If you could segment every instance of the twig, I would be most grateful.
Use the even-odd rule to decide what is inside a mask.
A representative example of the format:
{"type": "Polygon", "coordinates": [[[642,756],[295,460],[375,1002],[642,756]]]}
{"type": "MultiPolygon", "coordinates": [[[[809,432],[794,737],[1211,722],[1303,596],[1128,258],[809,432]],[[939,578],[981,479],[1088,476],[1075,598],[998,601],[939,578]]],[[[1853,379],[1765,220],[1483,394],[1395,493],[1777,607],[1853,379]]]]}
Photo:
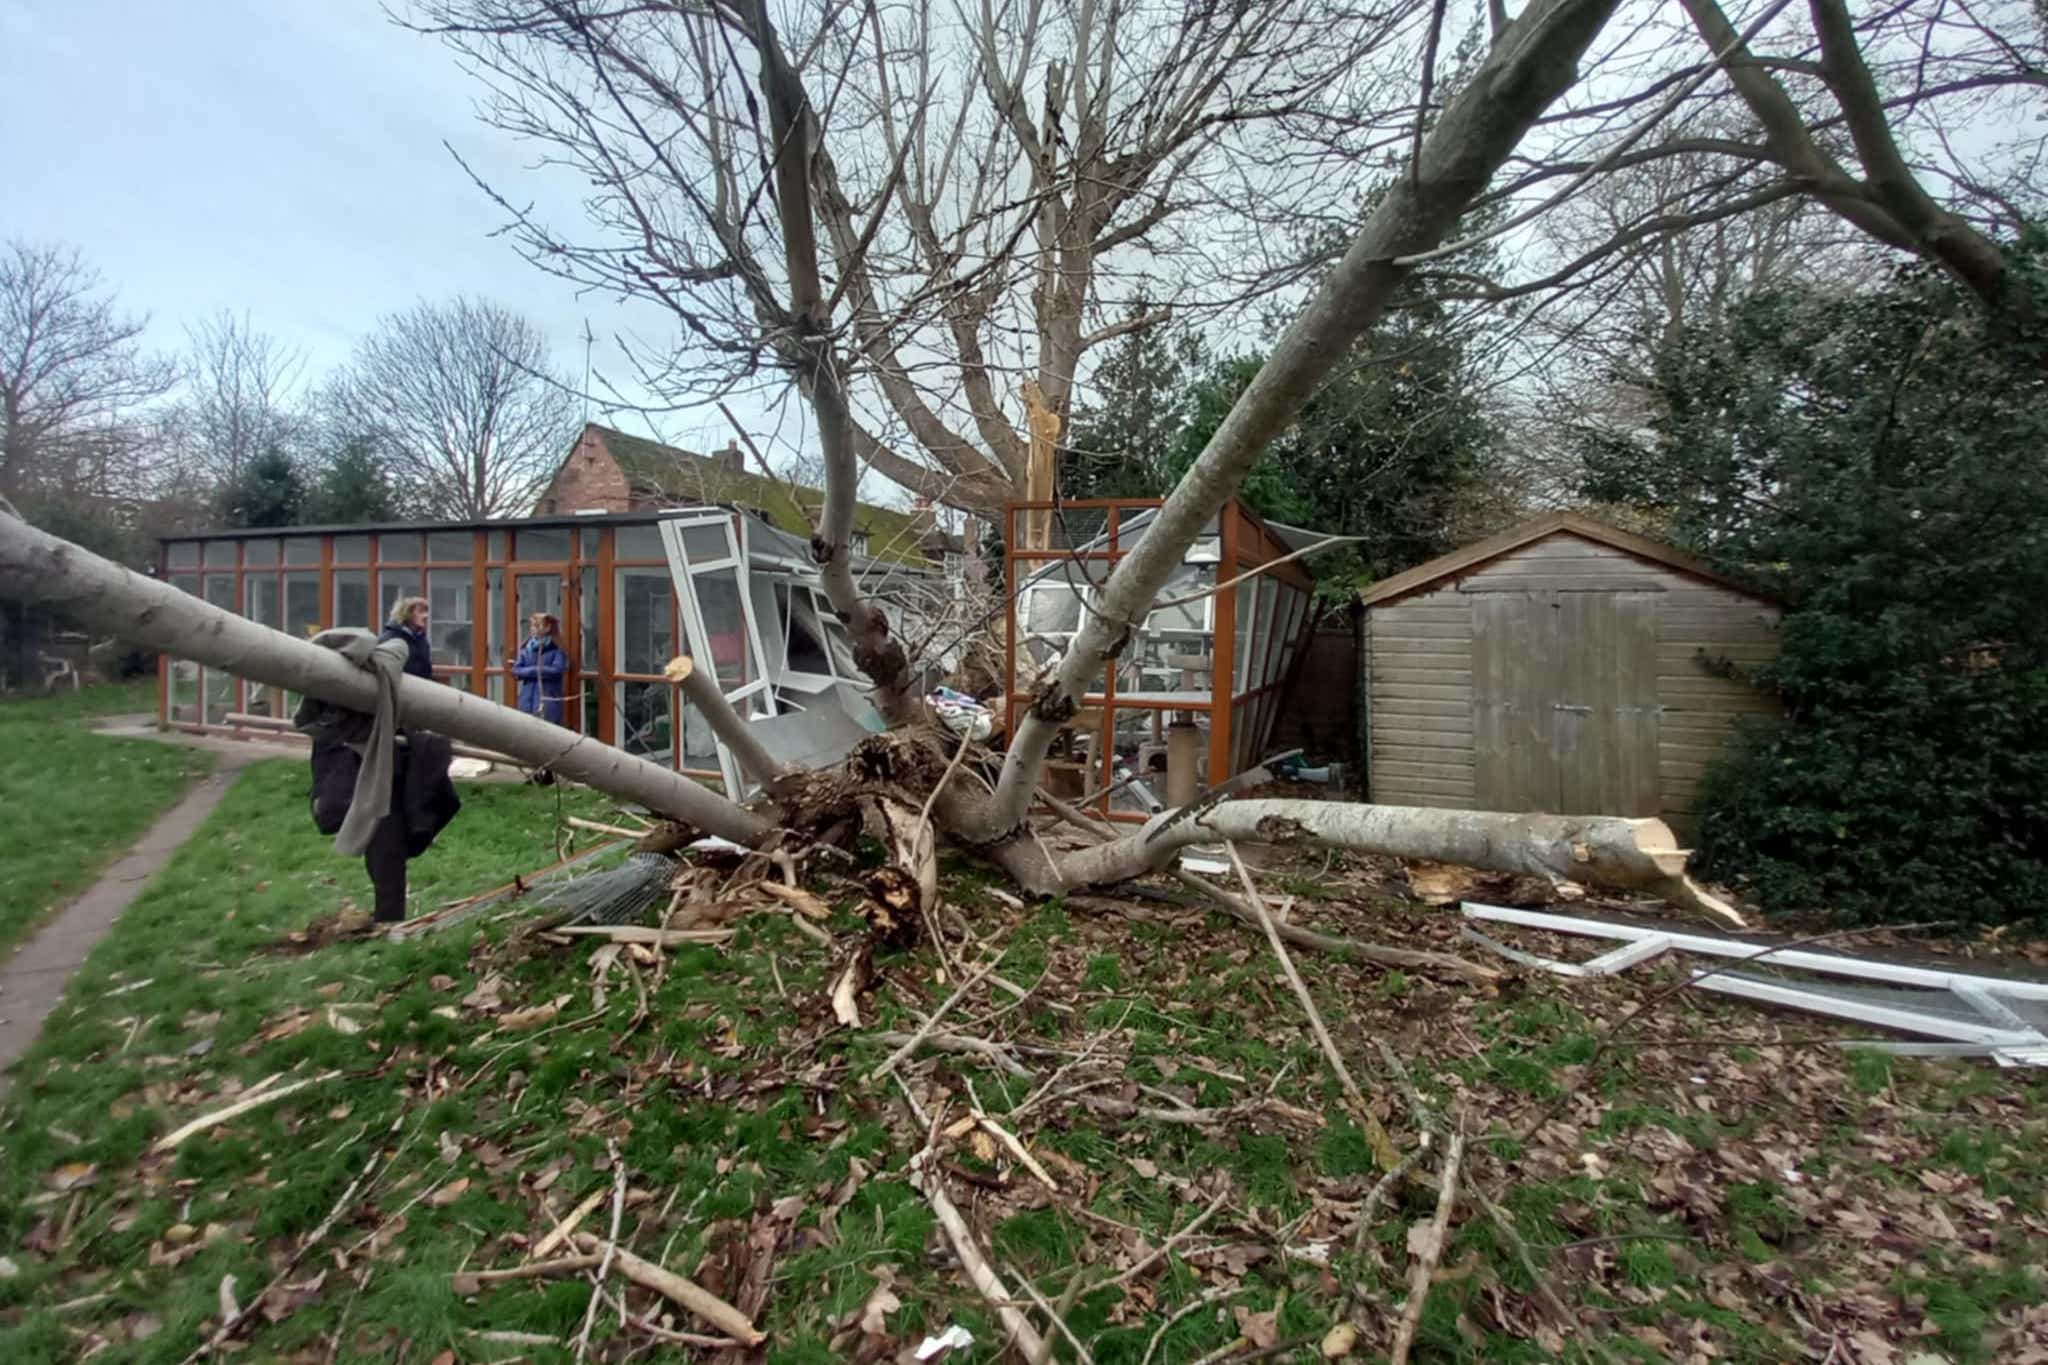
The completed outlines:
{"type": "Polygon", "coordinates": [[[626,827],[609,824],[575,816],[565,816],[564,823],[571,827],[587,831],[607,834],[638,841],[650,833],[651,829],[634,830],[626,827]]]}
{"type": "MultiPolygon", "coordinates": [[[[1067,1290],[1063,1292],[1060,1306],[1056,1306],[1047,1300],[1026,1277],[1011,1266],[1007,1269],[1035,1306],[1046,1315],[1053,1327],[1070,1342],[1083,1365],[1094,1365],[1092,1354],[1064,1320],[1064,1312],[1071,1308],[1080,1280],[1080,1272],[1070,1279],[1067,1290]]],[[[1043,1365],[1049,1361],[1054,1339],[1048,1336],[1041,1340],[1039,1354],[1030,1358],[1029,1365],[1043,1365]]]]}
{"type": "Polygon", "coordinates": [[[1161,1246],[1115,1277],[1105,1282],[1101,1287],[1120,1286],[1129,1282],[1171,1253],[1173,1249],[1201,1228],[1228,1200],[1230,1191],[1226,1189],[1212,1200],[1201,1213],[1175,1233],[1161,1246]]]}
{"type": "Polygon", "coordinates": [[[322,1221],[291,1255],[284,1266],[252,1300],[226,1319],[216,1331],[185,1357],[181,1365],[189,1365],[209,1354],[229,1339],[240,1326],[296,1269],[310,1250],[324,1239],[379,1166],[379,1154],[373,1151],[364,1168],[345,1190],[322,1221]]]}
{"type": "MultiPolygon", "coordinates": [[[[1282,938],[1295,946],[1348,955],[1381,965],[1450,972],[1475,985],[1487,986],[1501,981],[1504,973],[1453,955],[1423,950],[1401,949],[1321,933],[1293,924],[1275,925],[1282,938]]],[[[1233,916],[1248,924],[1257,924],[1256,917],[1242,898],[1194,873],[1175,867],[1172,874],[1182,883],[1204,894],[1233,916]]]]}
{"type": "Polygon", "coordinates": [[[568,1216],[529,1250],[527,1258],[531,1261],[538,1261],[546,1258],[556,1249],[568,1240],[586,1216],[603,1201],[608,1190],[601,1186],[589,1194],[568,1216]]]}
{"type": "Polygon", "coordinates": [[[1233,843],[1226,840],[1224,845],[1236,873],[1295,994],[1307,1014],[1315,1036],[1366,1133],[1367,1139],[1383,1169],[1399,1165],[1399,1155],[1383,1127],[1367,1106],[1365,1097],[1348,1070],[1303,980],[1291,959],[1259,892],[1233,843]]]}
{"type": "Polygon", "coordinates": [[[1487,1215],[1530,1279],[1539,1298],[1561,1328],[1568,1329],[1576,1325],[1576,1319],[1538,1267],[1530,1248],[1513,1223],[1511,1216],[1484,1192],[1475,1186],[1469,1195],[1487,1215]]]}
{"type": "Polygon", "coordinates": [[[1452,1133],[1446,1154],[1435,1212],[1429,1227],[1429,1233],[1411,1271],[1409,1293],[1390,1353],[1390,1365],[1406,1365],[1421,1318],[1434,1273],[1442,1255],[1455,1202],[1459,1169],[1465,1146],[1464,1132],[1460,1129],[1452,1133]]]}
{"type": "Polygon", "coordinates": [[[910,1047],[928,1047],[935,1050],[982,1056],[1008,1074],[1021,1079],[1030,1079],[1035,1075],[1015,1059],[1004,1045],[987,1040],[953,1033],[931,1032],[921,1037],[899,1032],[881,1032],[873,1035],[878,1041],[910,1047]]]}
{"type": "Polygon", "coordinates": [[[614,1172],[610,1225],[601,1260],[592,1275],[593,1292],[586,1306],[586,1313],[576,1342],[575,1359],[580,1362],[587,1353],[590,1334],[594,1326],[597,1310],[604,1297],[604,1283],[617,1252],[626,1192],[626,1172],[615,1140],[607,1140],[607,1150],[614,1172]]]}
{"type": "MultiPolygon", "coordinates": [[[[747,1346],[758,1345],[767,1338],[735,1307],[686,1278],[646,1260],[623,1248],[614,1248],[612,1267],[627,1278],[658,1293],[747,1346]]],[[[599,1240],[589,1234],[578,1234],[577,1243],[587,1249],[595,1249],[599,1240]]]]}
{"type": "Polygon", "coordinates": [[[1377,1246],[1370,1238],[1373,1217],[1379,1205],[1429,1150],[1431,1136],[1426,1130],[1417,1148],[1408,1154],[1391,1170],[1384,1173],[1361,1204],[1357,1217],[1354,1239],[1354,1253],[1362,1252],[1368,1255],[1376,1269],[1386,1269],[1385,1261],[1377,1246]]]}
{"type": "Polygon", "coordinates": [[[1149,1365],[1166,1332],[1176,1323],[1187,1316],[1207,1306],[1240,1293],[1241,1285],[1230,1285],[1211,1289],[1195,1299],[1177,1308],[1155,1331],[1141,1360],[1140,1365],[1149,1365]]]}
{"type": "Polygon", "coordinates": [[[1001,960],[998,955],[958,987],[919,1028],[913,1035],[883,1062],[869,1073],[867,1079],[871,1084],[891,1071],[921,1043],[936,1027],[938,1023],[971,989],[992,972],[1001,960]]]}
{"type": "Polygon", "coordinates": [[[992,1306],[1021,1356],[1028,1361],[1044,1359],[1047,1344],[1016,1305],[1012,1295],[981,1254],[966,1223],[946,1192],[942,1181],[927,1164],[933,1152],[929,1145],[910,1162],[910,1181],[932,1209],[974,1289],[992,1306]]]}
{"type": "Polygon", "coordinates": [[[160,1153],[172,1150],[192,1136],[229,1121],[247,1112],[274,1102],[299,1091],[336,1079],[344,1073],[339,1069],[282,1086],[262,1089],[260,1093],[246,1095],[240,1100],[222,1109],[193,1120],[162,1138],[155,1144],[153,1150],[160,1153]]]}
{"type": "Polygon", "coordinates": [[[1018,1138],[984,1112],[977,1112],[976,1117],[978,1124],[1015,1156],[1021,1164],[1050,1191],[1058,1193],[1058,1186],[1051,1176],[1018,1138]]]}
{"type": "Polygon", "coordinates": [[[509,1268],[480,1271],[459,1271],[452,1276],[451,1283],[454,1293],[465,1296],[478,1292],[484,1285],[506,1281],[577,1273],[598,1265],[602,1258],[597,1253],[570,1255],[543,1261],[535,1261],[509,1268]]]}

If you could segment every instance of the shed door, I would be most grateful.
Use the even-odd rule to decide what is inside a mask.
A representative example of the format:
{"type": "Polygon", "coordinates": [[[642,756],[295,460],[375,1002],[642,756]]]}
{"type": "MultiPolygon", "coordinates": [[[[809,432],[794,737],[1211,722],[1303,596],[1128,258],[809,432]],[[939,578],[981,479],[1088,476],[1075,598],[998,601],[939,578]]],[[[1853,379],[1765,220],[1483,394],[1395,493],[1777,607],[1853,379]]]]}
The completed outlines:
{"type": "Polygon", "coordinates": [[[1520,592],[1473,593],[1473,699],[1475,738],[1475,802],[1482,809],[1580,814],[1655,815],[1659,805],[1654,593],[1520,592]]]}

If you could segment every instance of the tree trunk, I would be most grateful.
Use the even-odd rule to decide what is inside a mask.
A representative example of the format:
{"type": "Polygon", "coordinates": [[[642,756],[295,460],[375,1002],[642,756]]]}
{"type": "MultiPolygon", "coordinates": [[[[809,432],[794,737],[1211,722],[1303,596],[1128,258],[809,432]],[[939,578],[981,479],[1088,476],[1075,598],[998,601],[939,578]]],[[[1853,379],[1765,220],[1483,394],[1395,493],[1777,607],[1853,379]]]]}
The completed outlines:
{"type": "MultiPolygon", "coordinates": [[[[373,675],[346,662],[339,654],[249,621],[157,580],[140,576],[0,511],[0,596],[44,603],[93,629],[265,684],[362,711],[374,709],[378,693],[373,675]]],[[[552,771],[712,834],[752,845],[772,831],[771,823],[668,768],[479,696],[409,676],[399,684],[400,720],[552,771]]]]}
{"type": "Polygon", "coordinates": [[[1302,843],[1405,858],[1447,862],[1477,869],[1653,894],[1744,927],[1744,921],[1727,904],[1699,889],[1684,874],[1687,856],[1664,821],[1652,818],[1525,814],[1278,799],[1248,799],[1223,802],[1211,810],[1171,825],[1157,820],[1145,831],[1067,855],[1057,867],[1068,886],[1115,883],[1154,870],[1185,846],[1216,841],[1277,844],[1302,843]]]}

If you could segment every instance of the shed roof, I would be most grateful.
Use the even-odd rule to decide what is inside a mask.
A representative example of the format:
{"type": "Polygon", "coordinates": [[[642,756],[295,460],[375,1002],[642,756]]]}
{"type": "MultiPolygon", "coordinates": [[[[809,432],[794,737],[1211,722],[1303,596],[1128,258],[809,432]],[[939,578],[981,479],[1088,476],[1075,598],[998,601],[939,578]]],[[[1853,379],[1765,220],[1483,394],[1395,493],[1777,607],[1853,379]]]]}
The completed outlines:
{"type": "Polygon", "coordinates": [[[1528,520],[1489,538],[1461,548],[1403,572],[1391,575],[1361,589],[1360,600],[1364,606],[1382,605],[1435,585],[1438,581],[1469,572],[1493,560],[1555,534],[1570,534],[1766,602],[1777,602],[1771,595],[1726,576],[1699,558],[1667,544],[1623,530],[1574,511],[1556,511],[1528,520]]]}

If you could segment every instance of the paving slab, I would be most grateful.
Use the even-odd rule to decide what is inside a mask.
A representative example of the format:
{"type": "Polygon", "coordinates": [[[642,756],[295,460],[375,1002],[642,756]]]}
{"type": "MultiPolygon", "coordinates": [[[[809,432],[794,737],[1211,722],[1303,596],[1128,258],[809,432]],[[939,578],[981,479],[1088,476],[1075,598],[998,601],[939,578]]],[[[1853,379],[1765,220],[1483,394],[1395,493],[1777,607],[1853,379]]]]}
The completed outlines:
{"type": "Polygon", "coordinates": [[[262,754],[225,752],[214,773],[198,782],[90,887],[51,918],[0,965],[0,1100],[12,1089],[14,1065],[32,1045],[78,968],[138,895],[220,803],[245,765],[262,754]]]}

